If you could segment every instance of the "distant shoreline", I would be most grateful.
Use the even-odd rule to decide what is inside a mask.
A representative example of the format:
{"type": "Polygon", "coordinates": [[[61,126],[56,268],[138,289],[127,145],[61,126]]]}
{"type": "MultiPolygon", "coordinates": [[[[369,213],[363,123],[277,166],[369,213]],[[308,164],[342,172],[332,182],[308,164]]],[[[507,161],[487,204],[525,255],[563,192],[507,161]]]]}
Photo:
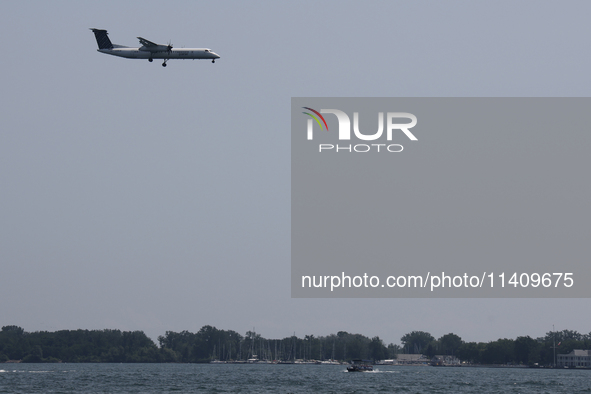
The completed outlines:
{"type": "MultiPolygon", "coordinates": [[[[534,339],[528,336],[485,342],[466,342],[452,332],[437,339],[427,332],[413,331],[401,337],[402,345],[386,344],[378,337],[369,338],[361,334],[353,334],[343,331],[323,336],[305,335],[302,339],[294,335],[281,339],[266,339],[254,331],[247,331],[244,336],[234,331],[219,329],[212,326],[203,326],[197,333],[169,331],[158,337],[158,345],[142,331],[122,331],[114,329],[94,330],[71,330],[27,332],[19,326],[4,326],[0,332],[0,363],[163,363],[240,363],[331,364],[348,363],[351,359],[384,360],[396,366],[417,365],[429,365],[451,367],[522,368],[528,367],[544,369],[557,367],[557,356],[571,353],[574,349],[587,349],[591,343],[591,335],[568,330],[550,332],[544,337],[534,339]]],[[[571,365],[572,369],[589,369],[590,363],[580,363],[571,365]]]]}

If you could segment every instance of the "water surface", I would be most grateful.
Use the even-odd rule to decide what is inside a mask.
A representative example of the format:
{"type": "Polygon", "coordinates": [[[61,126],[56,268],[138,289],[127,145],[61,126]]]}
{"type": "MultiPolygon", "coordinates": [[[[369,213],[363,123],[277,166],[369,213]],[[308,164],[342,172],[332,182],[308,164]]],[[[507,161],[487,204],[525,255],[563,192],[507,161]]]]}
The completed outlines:
{"type": "Polygon", "coordinates": [[[313,365],[165,364],[0,364],[0,393],[314,393],[362,393],[373,392],[398,393],[591,393],[591,370],[583,370],[508,368],[448,368],[376,366],[374,372],[362,373],[347,373],[345,366],[313,365]]]}

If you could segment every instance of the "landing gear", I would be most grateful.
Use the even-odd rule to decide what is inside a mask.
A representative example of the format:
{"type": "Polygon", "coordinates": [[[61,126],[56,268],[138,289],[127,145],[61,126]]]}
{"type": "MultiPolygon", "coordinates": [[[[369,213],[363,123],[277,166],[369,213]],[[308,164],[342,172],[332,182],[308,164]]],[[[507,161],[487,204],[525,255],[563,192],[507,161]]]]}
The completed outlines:
{"type": "Polygon", "coordinates": [[[162,64],[163,67],[166,67],[168,65],[166,63],[168,59],[164,60],[164,62],[162,64]]]}
{"type": "Polygon", "coordinates": [[[153,58],[149,58],[148,60],[149,62],[153,62],[153,58]]]}
{"type": "Polygon", "coordinates": [[[215,63],[215,59],[214,60],[213,58],[212,63],[215,63]]]}

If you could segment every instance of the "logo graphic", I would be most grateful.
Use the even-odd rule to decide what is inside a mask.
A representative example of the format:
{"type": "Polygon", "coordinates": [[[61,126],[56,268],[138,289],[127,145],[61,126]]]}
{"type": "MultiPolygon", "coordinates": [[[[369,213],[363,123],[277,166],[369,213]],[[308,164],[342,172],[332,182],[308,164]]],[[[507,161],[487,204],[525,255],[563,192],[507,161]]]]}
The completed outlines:
{"type": "MultiPolygon", "coordinates": [[[[384,123],[386,123],[386,140],[392,141],[393,132],[397,130],[401,131],[412,141],[417,141],[416,137],[409,129],[413,128],[417,123],[417,117],[411,113],[401,112],[387,112],[385,117],[387,122],[384,122],[384,112],[378,112],[378,130],[373,134],[363,134],[359,129],[359,112],[353,112],[353,133],[356,138],[363,141],[374,141],[380,138],[384,133],[384,123]],[[395,123],[393,119],[406,119],[411,121],[407,123],[395,123]]],[[[324,129],[323,124],[328,132],[328,126],[326,121],[322,114],[333,114],[337,117],[338,125],[338,140],[351,140],[351,122],[349,116],[343,111],[336,109],[321,109],[317,111],[309,107],[301,107],[311,112],[301,112],[312,118],[307,120],[307,140],[313,140],[313,133],[314,123],[314,119],[322,131],[324,129]]],[[[402,152],[403,146],[399,144],[391,144],[386,146],[386,144],[362,144],[343,146],[328,144],[319,144],[319,151],[337,149],[334,151],[345,150],[351,152],[369,152],[373,147],[379,152],[381,147],[386,147],[387,151],[392,152],[402,152]]]]}
{"type": "MultiPolygon", "coordinates": [[[[313,112],[321,118],[325,125],[328,132],[328,127],[326,121],[322,115],[317,111],[311,108],[307,107],[302,107],[305,109],[309,110],[313,112]]],[[[302,112],[305,114],[310,116],[314,119],[315,119],[321,128],[322,130],[322,125],[316,116],[313,115],[307,112],[302,112]]]]}

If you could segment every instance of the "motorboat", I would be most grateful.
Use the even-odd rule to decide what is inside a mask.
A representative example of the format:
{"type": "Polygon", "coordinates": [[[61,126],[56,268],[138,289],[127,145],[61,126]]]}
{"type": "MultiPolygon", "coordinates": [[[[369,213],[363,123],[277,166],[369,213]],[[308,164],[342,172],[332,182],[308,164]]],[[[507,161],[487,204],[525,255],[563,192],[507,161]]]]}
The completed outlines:
{"type": "Polygon", "coordinates": [[[350,372],[369,372],[373,371],[373,365],[372,365],[370,360],[353,359],[351,365],[347,367],[347,371],[350,372]]]}

